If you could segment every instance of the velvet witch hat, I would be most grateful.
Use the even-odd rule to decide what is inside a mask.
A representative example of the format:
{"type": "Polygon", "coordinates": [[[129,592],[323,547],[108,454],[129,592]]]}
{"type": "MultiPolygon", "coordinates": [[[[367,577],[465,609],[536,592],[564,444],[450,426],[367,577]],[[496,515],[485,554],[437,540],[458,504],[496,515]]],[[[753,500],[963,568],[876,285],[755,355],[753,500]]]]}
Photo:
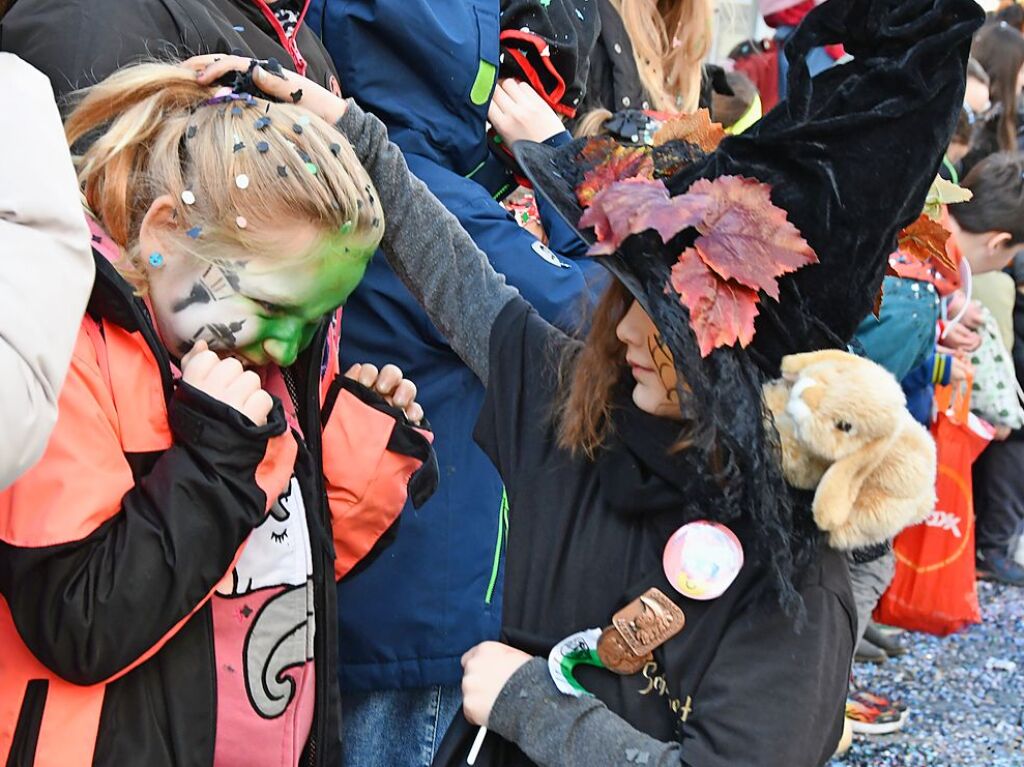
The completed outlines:
{"type": "MultiPolygon", "coordinates": [[[[655,194],[649,183],[611,184],[603,193],[617,191],[618,200],[584,219],[580,197],[595,156],[607,161],[608,153],[581,139],[555,149],[523,141],[515,144],[515,155],[535,188],[588,243],[595,244],[601,261],[628,289],[654,320],[680,372],[679,400],[695,448],[704,452],[706,469],[722,492],[714,516],[725,522],[730,516],[751,515],[769,532],[765,545],[785,593],[797,554],[781,530],[794,530],[793,511],[779,465],[774,429],[765,426],[760,392],[765,379],[776,375],[783,355],[845,345],[874,304],[898,231],[918,217],[956,123],[964,93],[965,69],[973,31],[983,22],[983,12],[972,0],[829,0],[809,14],[787,43],[789,97],[744,134],[723,139],[712,152],[679,140],[653,150],[649,160],[613,158],[613,172],[603,171],[606,181],[636,175],[636,163],[644,163],[647,177],[661,178],[675,208],[673,227],[644,213],[655,194]],[[701,240],[724,222],[705,219],[680,229],[689,200],[708,192],[708,185],[746,187],[738,192],[769,195],[775,224],[783,211],[788,225],[775,230],[784,238],[802,237],[814,253],[796,269],[759,264],[775,274],[757,294],[753,337],[744,329],[732,335],[732,343],[712,343],[696,321],[709,314],[706,294],[679,275],[684,253],[701,249],[701,240]],[[804,60],[813,47],[842,43],[854,59],[811,78],[804,60]]],[[[764,241],[747,256],[733,225],[731,269],[742,270],[764,258],[764,241]]],[[[718,299],[737,284],[720,270],[718,299]]],[[[665,201],[654,201],[659,211],[667,209],[665,201]]],[[[801,247],[789,239],[792,253],[801,247]]]]}

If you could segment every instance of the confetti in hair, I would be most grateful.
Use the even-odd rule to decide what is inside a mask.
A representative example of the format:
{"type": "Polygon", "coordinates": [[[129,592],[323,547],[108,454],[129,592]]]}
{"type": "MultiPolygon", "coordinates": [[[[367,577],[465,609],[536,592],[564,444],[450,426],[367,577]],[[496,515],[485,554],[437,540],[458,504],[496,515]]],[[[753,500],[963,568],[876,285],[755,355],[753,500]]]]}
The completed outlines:
{"type": "Polygon", "coordinates": [[[187,205],[191,205],[195,204],[196,200],[194,193],[191,190],[187,189],[181,193],[181,198],[183,202],[187,205]]]}
{"type": "Polygon", "coordinates": [[[250,181],[249,177],[244,173],[242,174],[238,174],[235,179],[235,184],[239,189],[244,190],[248,188],[250,181]]]}

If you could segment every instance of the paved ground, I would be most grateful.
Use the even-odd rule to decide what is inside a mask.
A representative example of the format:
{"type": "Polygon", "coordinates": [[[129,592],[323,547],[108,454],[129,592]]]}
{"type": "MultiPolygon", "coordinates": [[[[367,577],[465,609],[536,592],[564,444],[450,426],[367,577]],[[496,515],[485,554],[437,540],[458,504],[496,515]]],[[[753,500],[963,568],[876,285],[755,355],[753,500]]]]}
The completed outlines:
{"type": "Polygon", "coordinates": [[[1024,767],[1024,590],[980,583],[979,593],[984,622],[961,634],[940,638],[922,634],[907,634],[902,637],[910,652],[881,666],[858,665],[856,673],[863,686],[903,699],[911,708],[911,717],[904,731],[888,736],[856,736],[852,749],[843,760],[835,760],[832,767],[1024,767]]]}

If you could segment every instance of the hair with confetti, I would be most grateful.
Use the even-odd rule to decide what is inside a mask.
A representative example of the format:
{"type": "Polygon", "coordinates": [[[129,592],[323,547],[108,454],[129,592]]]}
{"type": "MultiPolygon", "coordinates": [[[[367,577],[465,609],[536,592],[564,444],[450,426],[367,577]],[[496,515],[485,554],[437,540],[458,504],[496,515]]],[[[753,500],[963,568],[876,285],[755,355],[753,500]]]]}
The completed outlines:
{"type": "Polygon", "coordinates": [[[610,0],[621,17],[630,41],[642,85],[651,98],[651,104],[657,111],[680,112],[692,112],[698,109],[701,85],[701,63],[709,53],[712,37],[713,8],[711,0],[610,0]]]}
{"type": "Polygon", "coordinates": [[[358,244],[376,245],[383,233],[383,215],[373,185],[345,138],[324,120],[301,107],[200,85],[191,70],[168,63],[145,63],[120,70],[103,81],[79,93],[77,105],[64,125],[70,146],[92,142],[74,159],[86,203],[123,252],[117,267],[141,294],[146,292],[147,255],[139,252],[138,236],[143,219],[154,200],[165,193],[175,199],[180,245],[200,260],[213,261],[277,255],[266,248],[267,234],[279,220],[305,220],[326,231],[346,233],[358,244]]]}

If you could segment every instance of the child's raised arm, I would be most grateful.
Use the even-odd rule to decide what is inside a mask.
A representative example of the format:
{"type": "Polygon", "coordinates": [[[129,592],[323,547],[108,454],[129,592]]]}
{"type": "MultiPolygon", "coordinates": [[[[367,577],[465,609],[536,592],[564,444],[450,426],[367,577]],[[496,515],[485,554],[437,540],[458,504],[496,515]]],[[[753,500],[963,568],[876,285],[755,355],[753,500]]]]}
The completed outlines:
{"type": "MultiPolygon", "coordinates": [[[[385,231],[381,246],[392,267],[465,363],[486,383],[491,329],[503,307],[519,294],[493,268],[455,218],[408,169],[400,150],[389,141],[385,125],[350,101],[342,101],[322,87],[286,69],[274,75],[257,65],[253,71],[254,84],[267,94],[282,100],[293,100],[336,125],[347,138],[377,189],[385,216],[385,231]]],[[[253,60],[240,57],[204,55],[187,60],[184,65],[195,70],[199,81],[207,85],[233,71],[248,71],[253,60]]]]}

